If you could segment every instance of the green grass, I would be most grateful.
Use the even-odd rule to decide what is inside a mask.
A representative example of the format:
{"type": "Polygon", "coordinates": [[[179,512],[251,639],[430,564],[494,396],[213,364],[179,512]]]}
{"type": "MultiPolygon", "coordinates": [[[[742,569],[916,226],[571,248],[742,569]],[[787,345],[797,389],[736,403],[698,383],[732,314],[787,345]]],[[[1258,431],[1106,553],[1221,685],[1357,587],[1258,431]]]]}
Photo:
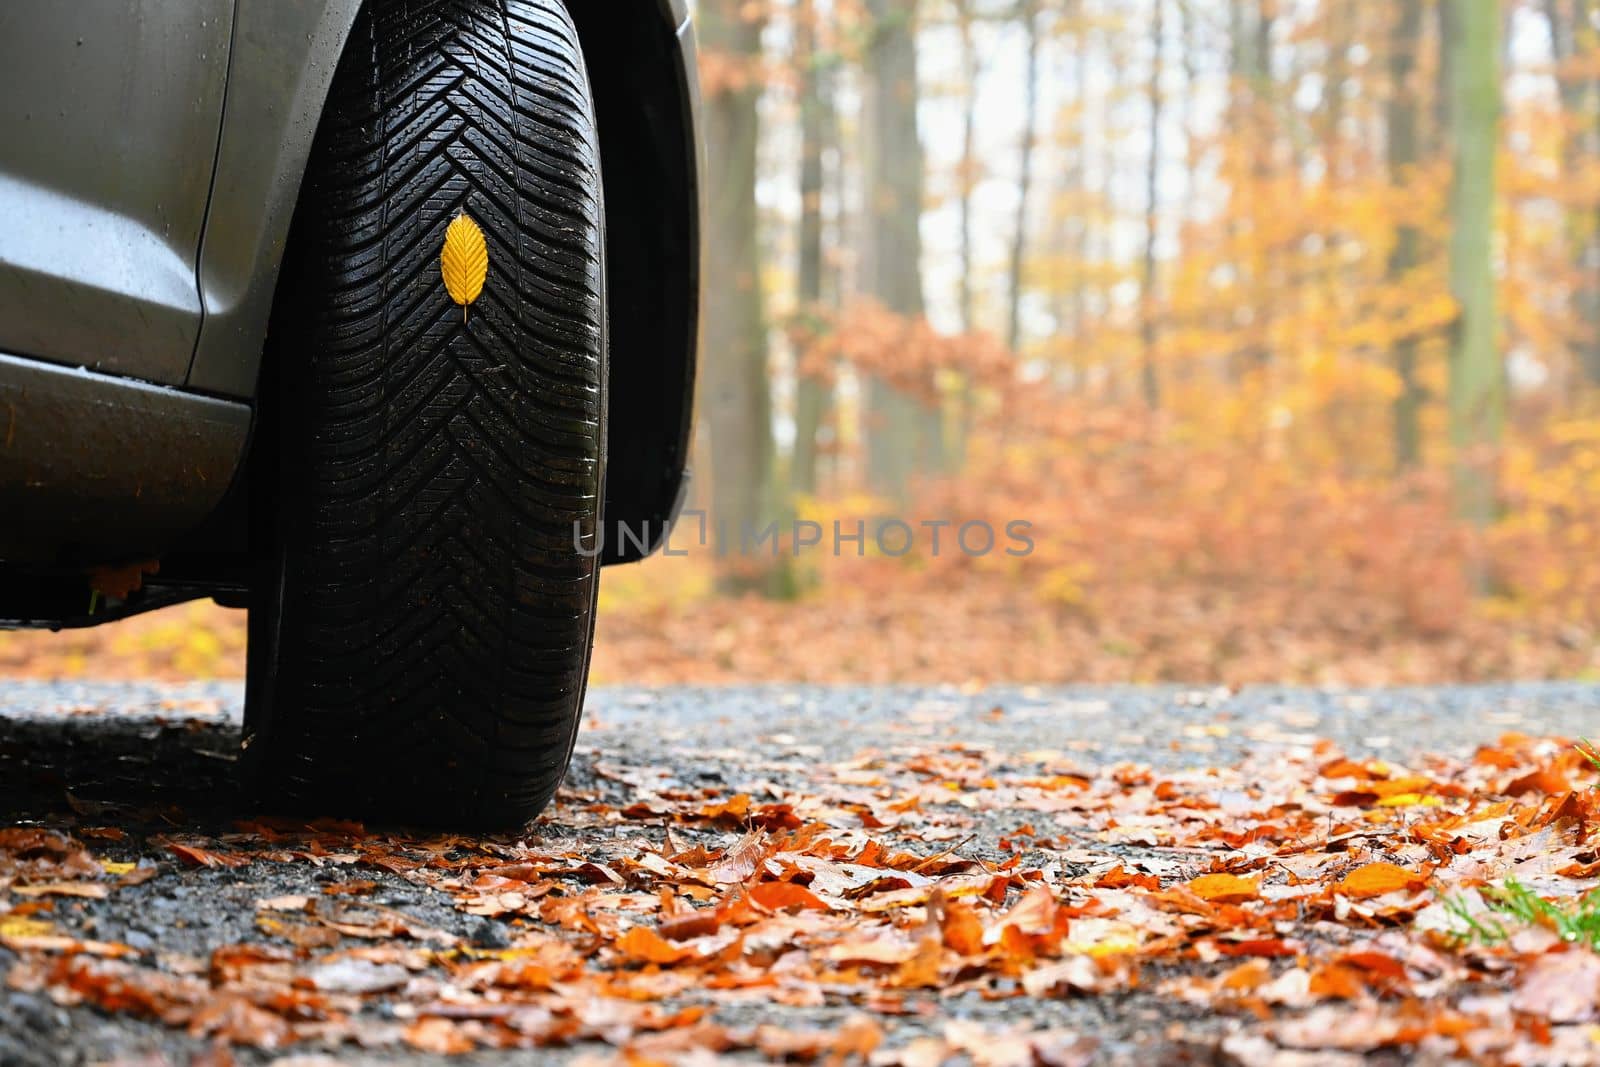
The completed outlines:
{"type": "MultiPolygon", "coordinates": [[[[1596,771],[1600,771],[1600,750],[1596,749],[1593,743],[1586,738],[1582,738],[1574,747],[1590,764],[1596,771]]],[[[1600,782],[1592,788],[1600,789],[1600,782]]]]}
{"type": "MultiPolygon", "coordinates": [[[[1493,944],[1507,940],[1516,927],[1542,926],[1553,931],[1566,942],[1583,944],[1600,952],[1600,889],[1592,890],[1581,897],[1558,903],[1542,898],[1515,879],[1508,879],[1503,886],[1483,886],[1477,892],[1489,911],[1474,911],[1461,896],[1443,900],[1444,908],[1457,925],[1456,934],[1463,941],[1493,944]]],[[[1600,773],[1600,749],[1586,737],[1573,746],[1596,771],[1600,773]]],[[[1591,788],[1600,789],[1600,782],[1591,788]]]]}
{"type": "Polygon", "coordinates": [[[1484,886],[1477,891],[1491,914],[1475,913],[1461,897],[1450,898],[1443,901],[1445,909],[1460,926],[1456,933],[1462,940],[1493,944],[1507,940],[1513,932],[1502,919],[1521,927],[1544,926],[1565,941],[1585,945],[1600,952],[1600,889],[1592,890],[1581,897],[1562,903],[1544,899],[1513,878],[1502,886],[1484,886]]]}

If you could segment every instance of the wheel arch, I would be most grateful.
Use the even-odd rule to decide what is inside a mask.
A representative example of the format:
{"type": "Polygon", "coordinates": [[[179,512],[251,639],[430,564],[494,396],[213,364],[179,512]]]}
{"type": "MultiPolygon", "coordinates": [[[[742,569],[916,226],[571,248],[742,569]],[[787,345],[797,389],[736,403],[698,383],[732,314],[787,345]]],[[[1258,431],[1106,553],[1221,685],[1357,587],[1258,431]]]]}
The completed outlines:
{"type": "Polygon", "coordinates": [[[579,32],[596,102],[605,185],[610,314],[610,388],[605,563],[631,562],[658,548],[682,502],[686,486],[701,295],[700,263],[701,167],[697,136],[698,88],[693,31],[682,0],[566,0],[579,32]]]}
{"type": "MultiPolygon", "coordinates": [[[[694,39],[684,0],[565,0],[580,36],[596,102],[605,186],[610,315],[610,392],[605,563],[630,562],[658,547],[684,496],[699,325],[701,196],[694,39]],[[621,526],[635,538],[615,537],[621,526]],[[647,533],[642,550],[634,539],[647,533]]],[[[363,0],[239,0],[221,139],[200,257],[200,285],[206,313],[187,380],[189,388],[223,397],[254,397],[278,277],[314,136],[336,68],[363,0]]]]}

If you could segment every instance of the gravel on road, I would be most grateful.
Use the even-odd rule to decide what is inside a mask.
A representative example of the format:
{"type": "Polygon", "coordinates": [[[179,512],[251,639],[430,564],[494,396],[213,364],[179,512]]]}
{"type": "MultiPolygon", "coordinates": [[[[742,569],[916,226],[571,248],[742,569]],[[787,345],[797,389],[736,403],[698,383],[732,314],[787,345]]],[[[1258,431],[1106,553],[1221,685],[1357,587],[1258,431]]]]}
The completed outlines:
{"type": "MultiPolygon", "coordinates": [[[[695,787],[765,796],[804,791],[815,768],[876,752],[886,760],[950,743],[1020,761],[1056,758],[1091,768],[1131,761],[1161,769],[1238,766],[1301,753],[1326,738],[1350,755],[1403,762],[1423,752],[1462,757],[1507,733],[1600,737],[1600,684],[1539,683],[1422,689],[1328,690],[1257,688],[1234,691],[1170,687],[1060,688],[957,688],[766,686],[727,688],[607,688],[592,692],[568,785],[529,839],[562,842],[638,830],[585,824],[573,814],[597,799],[622,807],[644,773],[654,789],[695,787]]],[[[243,694],[239,685],[57,684],[9,681],[0,694],[0,825],[41,825],[76,833],[87,827],[112,828],[95,841],[96,856],[120,864],[159,863],[160,876],[99,899],[65,901],[55,915],[79,937],[119,943],[154,958],[204,958],[217,947],[259,937],[258,902],[320,891],[334,874],[316,865],[256,862],[233,868],[177,865],[163,843],[185,834],[224,838],[246,807],[232,781],[243,694]]],[[[1096,1038],[1095,1061],[1196,1059],[1221,1062],[1219,1041],[1238,1023],[1138,991],[1117,996],[994,1002],[975,997],[929,1002],[892,1020],[888,1044],[900,1046],[957,1018],[988,1024],[1067,1028],[1096,1038]]],[[[131,1062],[184,1063],[212,1047],[152,1021],[57,1003],[38,991],[0,989],[0,1064],[131,1062]]],[[[374,903],[476,945],[505,944],[511,932],[500,920],[463,914],[440,895],[401,877],[374,871],[374,903]]],[[[836,1028],[855,1009],[846,1003],[783,1008],[746,1002],[718,1007],[720,1021],[836,1028]]],[[[993,844],[1040,816],[1005,810],[970,811],[972,855],[1000,857],[993,844]]],[[[342,1048],[338,1058],[357,1062],[444,1062],[434,1053],[342,1048]]],[[[551,1057],[581,1058],[603,1048],[592,1041],[550,1052],[551,1057]]],[[[508,1055],[480,1051],[449,1062],[509,1062],[508,1055]]],[[[240,1062],[271,1059],[272,1052],[243,1049],[240,1062]]],[[[0,947],[0,977],[18,957],[0,947]]]]}

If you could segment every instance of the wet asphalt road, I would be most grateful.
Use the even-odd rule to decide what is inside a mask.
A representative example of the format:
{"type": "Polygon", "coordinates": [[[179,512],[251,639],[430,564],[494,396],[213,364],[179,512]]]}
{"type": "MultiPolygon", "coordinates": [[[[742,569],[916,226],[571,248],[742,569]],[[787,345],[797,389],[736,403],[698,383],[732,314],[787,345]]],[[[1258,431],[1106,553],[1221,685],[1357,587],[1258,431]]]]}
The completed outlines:
{"type": "MultiPolygon", "coordinates": [[[[575,788],[608,791],[610,801],[627,804],[626,788],[595,773],[603,764],[667,765],[679,779],[731,789],[764,782],[804,790],[807,764],[843,760],[871,748],[889,754],[955,741],[1019,755],[1045,749],[1065,752],[1088,766],[1130,760],[1162,767],[1229,765],[1329,738],[1351,753],[1402,761],[1422,751],[1461,756],[1507,732],[1600,737],[1600,684],[1546,684],[1360,691],[1255,688],[1238,692],[1179,688],[995,688],[972,691],[929,688],[795,687],[607,689],[593,692],[570,781],[575,788]]],[[[81,822],[132,826],[122,860],[156,854],[139,843],[156,831],[220,832],[242,811],[232,774],[242,695],[239,685],[93,685],[2,682],[0,691],[0,826],[37,821],[69,830],[81,822]]],[[[315,872],[306,865],[258,864],[238,869],[177,869],[141,890],[87,903],[88,937],[125,942],[136,949],[196,954],[252,936],[256,899],[306,891],[315,872]]],[[[184,1062],[206,1047],[158,1026],[0,989],[0,1063],[184,1062]]],[[[1172,1004],[1135,995],[1111,1001],[1084,999],[1036,1003],[1034,1018],[1017,1019],[1015,1005],[973,1003],[952,1008],[980,1021],[1072,1027],[1096,1035],[1109,1062],[1127,1058],[1213,1060],[1205,1045],[1171,1044],[1175,1024],[1201,1036],[1228,1025],[1224,1019],[1174,1019],[1172,1004]]],[[[482,935],[464,925],[473,922],[404,880],[391,879],[379,902],[466,937],[482,935]]],[[[843,1016],[825,1009],[791,1009],[769,1017],[790,1026],[830,1026],[843,1016]]],[[[1020,821],[1015,812],[981,812],[978,841],[997,839],[1020,821]]],[[[908,1018],[900,1022],[896,1043],[940,1020],[908,1018]]],[[[465,1062],[511,1062],[480,1052],[465,1062]]],[[[241,1061],[270,1059],[267,1053],[242,1052],[241,1061]]],[[[546,832],[561,834],[559,807],[546,832]]],[[[0,948],[0,976],[14,960],[0,948]]]]}

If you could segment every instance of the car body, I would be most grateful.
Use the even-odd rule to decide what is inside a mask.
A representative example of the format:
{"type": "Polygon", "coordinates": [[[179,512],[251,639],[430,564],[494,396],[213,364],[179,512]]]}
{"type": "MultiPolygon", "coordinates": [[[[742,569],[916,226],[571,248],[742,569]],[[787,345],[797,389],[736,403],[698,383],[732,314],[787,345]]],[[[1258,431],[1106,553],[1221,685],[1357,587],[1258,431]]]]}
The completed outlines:
{"type": "MultiPolygon", "coordinates": [[[[314,137],[363,0],[18,0],[0,7],[0,69],[7,103],[0,111],[0,515],[0,623],[13,626],[85,626],[195,597],[248,606],[252,533],[246,503],[262,430],[257,401],[276,289],[314,137]],[[136,593],[94,576],[156,562],[136,593]]],[[[693,33],[684,0],[566,0],[591,83],[603,166],[610,317],[610,413],[604,521],[663,535],[683,493],[699,309],[699,187],[693,33]]],[[[606,544],[604,563],[638,558],[636,540],[606,544]]]]}

